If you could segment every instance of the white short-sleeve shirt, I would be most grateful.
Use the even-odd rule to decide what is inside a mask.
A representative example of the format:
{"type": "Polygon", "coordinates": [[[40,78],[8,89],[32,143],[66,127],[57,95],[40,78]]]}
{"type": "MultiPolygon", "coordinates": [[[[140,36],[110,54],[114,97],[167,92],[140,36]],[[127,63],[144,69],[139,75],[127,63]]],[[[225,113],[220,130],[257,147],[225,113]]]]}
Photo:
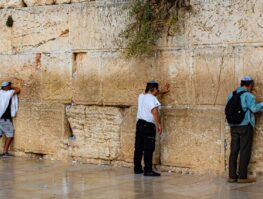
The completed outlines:
{"type": "Polygon", "coordinates": [[[143,93],[139,95],[138,100],[138,107],[137,116],[137,120],[141,119],[146,121],[148,122],[155,123],[155,121],[152,113],[152,109],[156,108],[160,109],[161,105],[157,98],[154,95],[150,94],[145,94],[143,93]]]}

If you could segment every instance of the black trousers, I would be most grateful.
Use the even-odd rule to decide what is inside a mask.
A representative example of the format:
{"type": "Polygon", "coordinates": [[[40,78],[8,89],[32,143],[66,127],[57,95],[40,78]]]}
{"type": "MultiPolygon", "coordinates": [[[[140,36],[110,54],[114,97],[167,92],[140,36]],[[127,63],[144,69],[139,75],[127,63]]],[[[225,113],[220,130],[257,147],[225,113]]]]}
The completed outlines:
{"type": "Polygon", "coordinates": [[[235,126],[231,127],[231,151],[229,161],[229,177],[233,179],[238,179],[236,178],[242,179],[246,179],[247,177],[248,166],[251,156],[254,129],[251,125],[248,125],[244,126],[235,126]],[[237,173],[237,162],[238,156],[240,153],[239,166],[239,173],[237,173]]]}
{"type": "Polygon", "coordinates": [[[156,129],[155,124],[147,122],[143,120],[138,120],[136,126],[135,150],[134,153],[134,171],[138,171],[142,170],[142,166],[141,162],[144,155],[144,165],[145,163],[144,172],[148,172],[152,171],[152,165],[153,153],[155,149],[155,145],[156,129]]]}

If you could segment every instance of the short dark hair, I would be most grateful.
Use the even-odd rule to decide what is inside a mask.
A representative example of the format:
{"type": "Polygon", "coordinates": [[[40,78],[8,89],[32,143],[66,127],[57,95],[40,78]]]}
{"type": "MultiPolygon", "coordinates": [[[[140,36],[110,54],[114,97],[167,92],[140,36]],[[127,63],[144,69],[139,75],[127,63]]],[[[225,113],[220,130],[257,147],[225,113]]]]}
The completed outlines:
{"type": "Polygon", "coordinates": [[[253,80],[247,81],[241,80],[241,85],[240,83],[241,87],[246,86],[250,86],[251,84],[254,85],[254,81],[253,80]]]}
{"type": "Polygon", "coordinates": [[[145,93],[148,93],[150,90],[151,92],[155,89],[154,88],[158,89],[159,85],[158,83],[147,83],[145,91],[145,93]]]}

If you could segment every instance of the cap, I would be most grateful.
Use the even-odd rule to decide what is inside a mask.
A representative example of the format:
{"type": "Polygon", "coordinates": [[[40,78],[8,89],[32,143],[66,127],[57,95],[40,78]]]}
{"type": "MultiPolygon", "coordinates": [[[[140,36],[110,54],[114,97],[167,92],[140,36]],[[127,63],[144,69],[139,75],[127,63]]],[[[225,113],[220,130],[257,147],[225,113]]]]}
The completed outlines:
{"type": "Polygon", "coordinates": [[[12,84],[10,83],[12,82],[7,82],[6,81],[2,82],[2,86],[1,84],[2,87],[6,87],[12,84]]]}
{"type": "Polygon", "coordinates": [[[253,81],[252,77],[248,76],[244,76],[242,79],[242,81],[253,81]]]}
{"type": "Polygon", "coordinates": [[[154,80],[150,80],[152,81],[147,82],[147,84],[157,84],[159,83],[154,80]]]}

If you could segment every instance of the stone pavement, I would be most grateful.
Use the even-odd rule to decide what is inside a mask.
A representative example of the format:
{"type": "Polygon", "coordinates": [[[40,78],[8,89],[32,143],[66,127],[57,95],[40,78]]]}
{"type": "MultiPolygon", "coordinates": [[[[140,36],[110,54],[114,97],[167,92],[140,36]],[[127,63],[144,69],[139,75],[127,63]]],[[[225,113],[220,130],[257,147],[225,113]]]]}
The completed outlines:
{"type": "Polygon", "coordinates": [[[29,160],[16,158],[12,159],[0,159],[0,199],[37,199],[41,198],[50,199],[77,199],[81,198],[86,199],[176,199],[204,199],[208,198],[225,199],[245,199],[249,198],[254,199],[263,199],[263,177],[258,177],[256,184],[230,184],[226,183],[224,178],[220,177],[186,175],[186,176],[170,173],[162,173],[162,177],[158,178],[144,177],[140,175],[134,175],[131,169],[105,166],[99,166],[75,163],[67,163],[58,161],[44,160],[29,160]]]}

